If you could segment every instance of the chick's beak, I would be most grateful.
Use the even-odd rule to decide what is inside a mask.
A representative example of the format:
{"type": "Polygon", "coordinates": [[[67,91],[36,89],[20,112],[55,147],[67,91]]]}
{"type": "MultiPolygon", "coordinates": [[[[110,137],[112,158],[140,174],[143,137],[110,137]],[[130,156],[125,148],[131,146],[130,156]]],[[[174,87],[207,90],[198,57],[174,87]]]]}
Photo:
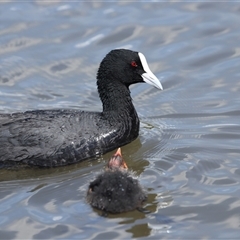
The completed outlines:
{"type": "Polygon", "coordinates": [[[118,169],[128,169],[127,165],[122,156],[121,152],[121,148],[118,148],[118,149],[115,154],[111,157],[108,163],[108,168],[113,170],[118,169]]]}

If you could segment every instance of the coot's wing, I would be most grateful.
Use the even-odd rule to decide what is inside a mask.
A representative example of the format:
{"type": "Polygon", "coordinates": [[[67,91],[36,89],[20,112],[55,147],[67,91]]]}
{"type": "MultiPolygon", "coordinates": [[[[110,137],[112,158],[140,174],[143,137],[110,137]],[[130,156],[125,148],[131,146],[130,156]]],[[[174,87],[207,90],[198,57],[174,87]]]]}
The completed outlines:
{"type": "Polygon", "coordinates": [[[99,113],[90,113],[71,110],[41,110],[14,114],[0,115],[0,165],[7,165],[15,162],[19,162],[32,165],[47,166],[56,166],[65,165],[85,159],[96,155],[98,149],[95,136],[102,130],[98,128],[99,113]]]}

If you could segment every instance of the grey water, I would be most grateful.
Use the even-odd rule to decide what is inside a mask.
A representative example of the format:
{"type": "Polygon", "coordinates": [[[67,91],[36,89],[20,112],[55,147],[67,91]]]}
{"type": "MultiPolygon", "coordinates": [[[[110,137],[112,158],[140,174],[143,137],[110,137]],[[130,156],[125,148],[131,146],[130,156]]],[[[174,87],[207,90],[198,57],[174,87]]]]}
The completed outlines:
{"type": "Polygon", "coordinates": [[[84,199],[89,182],[101,171],[113,152],[71,166],[49,169],[0,170],[0,239],[125,239],[136,238],[161,239],[239,239],[240,231],[240,4],[232,2],[161,2],[139,1],[135,2],[79,1],[34,1],[25,2],[0,2],[0,113],[9,113],[37,109],[70,108],[97,111],[101,111],[101,106],[96,87],[96,71],[101,60],[111,49],[126,48],[142,52],[147,58],[150,68],[161,81],[164,89],[160,91],[146,84],[139,84],[131,87],[132,97],[141,121],[140,135],[136,140],[122,148],[123,155],[129,167],[138,178],[149,198],[145,206],[151,213],[147,214],[136,211],[102,217],[100,212],[91,208],[84,199]]]}

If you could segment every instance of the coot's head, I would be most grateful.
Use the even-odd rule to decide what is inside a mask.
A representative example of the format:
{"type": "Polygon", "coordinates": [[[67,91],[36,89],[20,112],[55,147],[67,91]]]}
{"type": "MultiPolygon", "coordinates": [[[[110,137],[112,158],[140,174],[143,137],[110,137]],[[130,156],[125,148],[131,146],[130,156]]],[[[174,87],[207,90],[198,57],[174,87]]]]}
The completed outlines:
{"type": "Polygon", "coordinates": [[[109,52],[106,56],[102,61],[99,68],[97,76],[98,81],[119,81],[128,87],[132,84],[141,82],[145,82],[157,88],[162,90],[163,88],[159,80],[152,72],[149,67],[145,57],[142,53],[124,49],[117,49],[109,52]]]}
{"type": "Polygon", "coordinates": [[[122,156],[121,152],[121,148],[118,148],[117,152],[111,157],[106,168],[106,170],[114,171],[119,170],[126,170],[128,169],[127,165],[122,156]]]}

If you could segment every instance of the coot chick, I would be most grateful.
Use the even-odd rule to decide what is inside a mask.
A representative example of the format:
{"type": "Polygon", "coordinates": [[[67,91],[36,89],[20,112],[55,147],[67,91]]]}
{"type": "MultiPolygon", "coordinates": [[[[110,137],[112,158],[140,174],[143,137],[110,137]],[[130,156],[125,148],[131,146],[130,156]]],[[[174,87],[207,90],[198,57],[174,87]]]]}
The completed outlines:
{"type": "Polygon", "coordinates": [[[128,170],[125,162],[122,157],[120,147],[109,161],[107,166],[105,170],[102,174],[98,175],[96,179],[90,183],[87,193],[87,200],[92,207],[111,213],[118,213],[125,212],[137,209],[141,209],[142,205],[147,199],[146,195],[139,184],[138,180],[133,178],[131,174],[128,170]]]}
{"type": "Polygon", "coordinates": [[[103,108],[103,112],[88,112],[70,109],[36,110],[10,114],[0,114],[0,167],[22,164],[51,167],[67,165],[84,160],[91,157],[105,153],[131,142],[138,137],[139,129],[139,119],[131,99],[129,87],[132,84],[143,82],[149,83],[159,89],[163,89],[161,83],[151,71],[143,54],[129,50],[123,49],[117,49],[109,52],[101,62],[97,75],[97,83],[99,95],[102,102],[103,108]]]}

